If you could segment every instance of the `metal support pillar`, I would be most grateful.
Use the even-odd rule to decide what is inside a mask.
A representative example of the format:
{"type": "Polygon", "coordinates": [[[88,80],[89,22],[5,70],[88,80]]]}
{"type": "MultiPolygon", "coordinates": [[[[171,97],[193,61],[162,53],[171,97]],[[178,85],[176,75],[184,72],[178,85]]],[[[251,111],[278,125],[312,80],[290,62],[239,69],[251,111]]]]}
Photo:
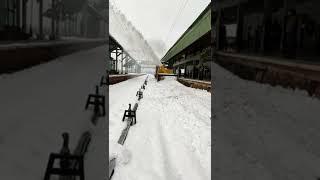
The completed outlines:
{"type": "Polygon", "coordinates": [[[20,15],[21,11],[20,13],[21,7],[21,5],[20,0],[16,0],[16,7],[17,5],[16,14],[16,26],[20,28],[21,27],[20,24],[20,15]]]}
{"type": "Polygon", "coordinates": [[[39,0],[39,39],[43,39],[43,0],[39,0]]]}
{"type": "Polygon", "coordinates": [[[267,51],[270,47],[269,48],[270,40],[270,33],[272,21],[272,13],[271,4],[271,0],[264,0],[264,9],[263,26],[263,34],[261,40],[261,49],[259,49],[263,52],[267,51]]]}
{"type": "Polygon", "coordinates": [[[237,32],[236,39],[237,51],[240,51],[242,48],[243,42],[242,44],[243,38],[243,17],[244,19],[243,14],[243,8],[241,2],[238,6],[237,11],[237,32]]]}
{"type": "Polygon", "coordinates": [[[56,0],[51,0],[51,7],[53,11],[51,19],[51,39],[55,39],[55,12],[54,14],[55,10],[55,4],[56,0]]]}
{"type": "Polygon", "coordinates": [[[78,24],[77,26],[78,22],[78,17],[75,13],[74,17],[73,28],[73,35],[78,35],[78,24]]]}
{"type": "Polygon", "coordinates": [[[115,66],[115,70],[117,73],[118,67],[118,46],[116,49],[116,55],[115,66]]]}
{"type": "Polygon", "coordinates": [[[192,79],[195,79],[195,61],[192,61],[193,65],[192,79]]]}
{"type": "Polygon", "coordinates": [[[123,74],[123,59],[124,61],[123,53],[124,53],[122,48],[121,59],[121,74],[123,74]]]}
{"type": "Polygon", "coordinates": [[[56,0],[56,6],[55,4],[56,10],[56,30],[55,28],[56,34],[55,32],[56,37],[59,37],[60,35],[60,23],[61,17],[60,19],[61,15],[61,9],[59,4],[58,6],[59,2],[60,1],[56,0]]]}
{"type": "Polygon", "coordinates": [[[221,39],[220,41],[221,36],[220,38],[221,21],[221,17],[222,19],[221,14],[221,9],[219,9],[218,12],[216,24],[216,49],[219,50],[221,46],[220,43],[221,39]]]}
{"type": "Polygon", "coordinates": [[[26,6],[27,0],[22,0],[22,30],[25,34],[27,32],[26,25],[27,11],[26,6]]]}

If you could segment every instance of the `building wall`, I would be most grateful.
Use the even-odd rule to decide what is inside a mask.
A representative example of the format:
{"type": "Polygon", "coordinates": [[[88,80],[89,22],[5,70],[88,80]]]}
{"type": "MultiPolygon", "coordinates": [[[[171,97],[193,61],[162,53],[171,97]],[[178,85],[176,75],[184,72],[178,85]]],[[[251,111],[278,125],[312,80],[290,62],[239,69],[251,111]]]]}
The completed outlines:
{"type": "MultiPolygon", "coordinates": [[[[284,27],[285,29],[287,11],[292,9],[296,11],[297,22],[296,35],[297,51],[300,56],[312,56],[319,55],[320,46],[320,15],[319,11],[320,5],[320,1],[316,0],[306,0],[302,1],[292,0],[282,0],[281,2],[276,0],[267,0],[270,4],[270,10],[271,22],[269,30],[264,30],[265,26],[264,21],[265,11],[263,7],[263,0],[261,5],[257,5],[255,1],[249,0],[248,2],[241,5],[243,12],[243,16],[241,36],[241,46],[240,50],[259,52],[265,52],[267,51],[274,54],[282,53],[287,48],[284,41],[285,35],[284,27]],[[263,33],[267,31],[267,36],[264,40],[263,33]],[[256,35],[260,33],[260,36],[256,35]]],[[[233,45],[227,41],[227,47],[222,48],[221,50],[236,49],[239,47],[233,47],[233,45]]],[[[238,3],[228,8],[222,9],[223,12],[230,13],[228,10],[238,7],[238,3]]],[[[238,23],[236,17],[233,22],[227,22],[222,21],[225,27],[231,24],[238,23]]],[[[237,12],[232,10],[233,16],[237,17],[237,12]]],[[[227,40],[229,37],[227,31],[227,40]]],[[[233,28],[237,30],[237,27],[233,28]]]]}
{"type": "Polygon", "coordinates": [[[14,6],[15,2],[12,0],[1,0],[0,3],[0,28],[5,25],[14,25],[15,21],[15,13],[9,10],[14,10],[14,6]]]}
{"type": "MultiPolygon", "coordinates": [[[[82,11],[74,15],[74,20],[67,19],[59,22],[59,34],[62,36],[74,36],[97,37],[105,37],[106,33],[104,32],[105,30],[106,22],[100,19],[98,19],[92,15],[88,13],[85,7],[82,11]]],[[[10,13],[6,10],[8,1],[11,8],[15,4],[15,0],[0,0],[0,29],[9,24],[16,27],[22,28],[23,21],[22,4],[22,0],[18,0],[20,3],[20,23],[17,23],[18,15],[16,8],[14,13],[10,13]],[[10,21],[8,23],[8,16],[9,18],[10,21]]],[[[26,4],[26,33],[32,33],[32,35],[35,39],[39,34],[39,14],[39,5],[38,0],[28,0],[26,4]]],[[[43,31],[45,38],[48,38],[52,31],[51,24],[51,18],[49,17],[43,16],[43,31]]],[[[50,9],[52,0],[43,0],[43,13],[50,9]]]]}

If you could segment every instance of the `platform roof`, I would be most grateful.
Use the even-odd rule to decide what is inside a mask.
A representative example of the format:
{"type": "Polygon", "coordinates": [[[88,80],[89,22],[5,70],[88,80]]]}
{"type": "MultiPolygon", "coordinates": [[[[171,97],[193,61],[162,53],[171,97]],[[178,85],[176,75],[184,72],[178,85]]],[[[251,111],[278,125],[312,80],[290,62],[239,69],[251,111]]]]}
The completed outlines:
{"type": "Polygon", "coordinates": [[[97,10],[96,8],[89,4],[87,4],[88,12],[90,13],[101,20],[106,21],[104,22],[108,22],[108,21],[107,17],[97,10]]]}
{"type": "Polygon", "coordinates": [[[192,24],[183,34],[168,51],[165,55],[161,60],[161,62],[165,62],[169,60],[173,57],[178,54],[193,43],[209,32],[211,31],[211,2],[205,9],[192,24]]]}
{"type": "Polygon", "coordinates": [[[109,36],[109,52],[111,52],[115,50],[116,50],[117,46],[118,47],[124,51],[124,54],[128,56],[129,58],[130,59],[135,60],[123,47],[110,33],[109,36]],[[115,46],[112,46],[113,45],[115,46]]]}

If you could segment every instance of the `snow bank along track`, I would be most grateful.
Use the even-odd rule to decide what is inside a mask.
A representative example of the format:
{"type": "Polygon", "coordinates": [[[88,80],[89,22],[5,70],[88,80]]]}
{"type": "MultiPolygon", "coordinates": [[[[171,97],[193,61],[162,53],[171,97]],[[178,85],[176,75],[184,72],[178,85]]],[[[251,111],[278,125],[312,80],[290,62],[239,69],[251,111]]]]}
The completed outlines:
{"type": "MultiPolygon", "coordinates": [[[[131,104],[129,104],[129,106],[128,110],[125,110],[122,120],[122,121],[126,121],[127,124],[125,128],[123,129],[118,141],[119,144],[124,145],[125,141],[127,137],[131,126],[135,125],[136,123],[136,111],[138,108],[138,103],[143,97],[143,90],[144,90],[148,80],[148,76],[147,76],[143,84],[139,90],[137,91],[136,95],[138,98],[138,102],[136,103],[135,104],[133,108],[131,110],[131,104]]],[[[109,162],[109,177],[108,175],[109,180],[112,178],[116,164],[116,158],[112,158],[109,162]]]]}
{"type": "Polygon", "coordinates": [[[111,75],[107,76],[109,77],[109,85],[112,85],[123,81],[137,77],[142,75],[144,74],[127,74],[123,75],[111,75]]]}
{"type": "MultiPolygon", "coordinates": [[[[72,154],[70,153],[69,146],[69,133],[63,133],[63,146],[60,153],[52,153],[50,154],[44,178],[44,180],[49,180],[51,175],[60,175],[60,180],[74,180],[78,177],[80,177],[80,180],[85,180],[84,163],[84,157],[90,144],[91,139],[92,135],[92,130],[86,130],[81,136],[79,140],[77,145],[72,154]],[[54,167],[55,160],[60,160],[60,167],[54,167]]],[[[93,125],[97,126],[97,120],[101,117],[105,117],[105,96],[99,92],[99,87],[97,84],[94,94],[89,94],[85,105],[85,109],[93,110],[93,113],[90,119],[93,125]]],[[[100,87],[104,90],[103,86],[107,86],[108,84],[100,82],[100,87]]],[[[107,76],[103,76],[102,79],[107,76]]]]}
{"type": "Polygon", "coordinates": [[[89,39],[85,40],[60,40],[56,41],[34,42],[18,44],[0,45],[0,55],[1,59],[0,66],[0,74],[5,73],[10,73],[14,72],[36,65],[52,60],[58,57],[70,54],[74,52],[79,51],[84,49],[88,49],[100,46],[108,42],[104,39],[89,39]]]}
{"type": "Polygon", "coordinates": [[[214,60],[219,64],[230,71],[242,78],[249,80],[253,80],[262,83],[267,83],[273,85],[280,85],[286,88],[290,88],[294,89],[297,88],[307,90],[310,96],[315,96],[320,97],[320,64],[310,63],[303,61],[291,61],[283,59],[278,59],[263,57],[250,56],[232,53],[216,52],[214,56],[214,60]]]}
{"type": "Polygon", "coordinates": [[[184,85],[188,87],[199,89],[203,89],[209,91],[207,92],[211,92],[211,82],[204,81],[191,79],[181,78],[177,78],[177,81],[184,85]]]}

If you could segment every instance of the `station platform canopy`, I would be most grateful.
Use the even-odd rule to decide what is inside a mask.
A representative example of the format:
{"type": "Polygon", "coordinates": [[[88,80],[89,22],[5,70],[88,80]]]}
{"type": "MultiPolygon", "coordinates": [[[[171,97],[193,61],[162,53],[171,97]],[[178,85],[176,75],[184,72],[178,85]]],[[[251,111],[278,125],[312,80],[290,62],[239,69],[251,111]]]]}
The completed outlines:
{"type": "Polygon", "coordinates": [[[119,48],[124,51],[124,54],[130,58],[128,59],[134,59],[123,47],[110,33],[109,36],[109,52],[111,52],[117,49],[118,48],[119,48]]]}
{"type": "Polygon", "coordinates": [[[186,48],[195,42],[206,34],[211,31],[211,2],[205,9],[192,24],[183,34],[169,50],[161,60],[162,63],[166,62],[178,54],[186,48]]]}

